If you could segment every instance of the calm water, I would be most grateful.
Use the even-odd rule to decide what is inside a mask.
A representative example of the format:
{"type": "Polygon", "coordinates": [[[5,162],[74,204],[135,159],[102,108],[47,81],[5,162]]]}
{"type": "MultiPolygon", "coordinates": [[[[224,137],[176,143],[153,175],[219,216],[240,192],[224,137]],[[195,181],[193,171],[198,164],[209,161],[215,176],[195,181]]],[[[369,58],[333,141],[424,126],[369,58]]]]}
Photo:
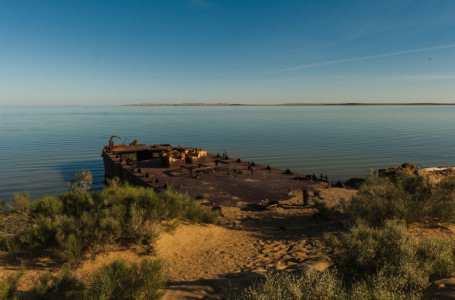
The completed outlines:
{"type": "Polygon", "coordinates": [[[237,153],[243,159],[309,174],[327,173],[335,180],[368,175],[369,169],[396,166],[406,161],[425,166],[455,165],[455,106],[371,107],[326,107],[315,107],[0,107],[0,199],[9,200],[15,191],[29,191],[33,197],[62,192],[67,189],[66,184],[79,169],[86,168],[94,173],[94,188],[102,188],[104,176],[101,151],[111,135],[122,136],[122,141],[129,142],[137,138],[139,142],[148,144],[165,143],[201,147],[214,153],[214,146],[221,151],[225,148],[229,154],[237,153]]]}

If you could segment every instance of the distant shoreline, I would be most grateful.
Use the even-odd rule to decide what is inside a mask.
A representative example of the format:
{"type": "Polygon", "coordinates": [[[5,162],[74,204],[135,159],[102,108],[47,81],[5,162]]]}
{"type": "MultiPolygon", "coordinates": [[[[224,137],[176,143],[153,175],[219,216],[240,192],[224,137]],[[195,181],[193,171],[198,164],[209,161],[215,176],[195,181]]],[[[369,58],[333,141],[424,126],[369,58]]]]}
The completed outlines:
{"type": "Polygon", "coordinates": [[[135,104],[124,104],[120,106],[451,106],[455,105],[455,103],[369,103],[353,102],[351,103],[294,103],[272,104],[246,104],[224,103],[186,103],[164,104],[145,103],[135,104]]]}
{"type": "Polygon", "coordinates": [[[351,102],[345,103],[292,103],[270,104],[251,104],[229,103],[172,103],[168,104],[162,103],[149,103],[127,104],[94,105],[74,104],[69,104],[65,105],[59,104],[43,104],[23,105],[17,104],[13,105],[5,104],[0,104],[0,107],[81,107],[90,106],[94,107],[105,106],[176,106],[192,107],[235,106],[255,107],[253,106],[262,107],[269,107],[292,106],[455,106],[455,103],[431,103],[427,102],[421,103],[373,103],[351,102]]]}

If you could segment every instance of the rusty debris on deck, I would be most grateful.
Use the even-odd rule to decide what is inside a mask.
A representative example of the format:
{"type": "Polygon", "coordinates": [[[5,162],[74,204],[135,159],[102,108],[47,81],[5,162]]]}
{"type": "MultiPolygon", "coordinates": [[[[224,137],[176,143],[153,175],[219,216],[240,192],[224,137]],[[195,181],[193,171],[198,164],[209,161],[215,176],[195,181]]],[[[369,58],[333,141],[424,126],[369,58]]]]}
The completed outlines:
{"type": "Polygon", "coordinates": [[[161,190],[171,187],[175,190],[185,192],[196,198],[204,199],[225,205],[238,205],[242,203],[257,203],[261,201],[277,201],[287,199],[290,191],[310,188],[328,188],[331,179],[326,175],[304,175],[286,170],[286,171],[241,160],[236,153],[235,158],[231,158],[225,151],[221,154],[212,154],[202,149],[191,147],[173,147],[167,144],[154,145],[150,146],[138,144],[137,140],[130,144],[115,144],[111,138],[109,145],[104,147],[102,154],[106,178],[112,178],[117,177],[124,181],[136,186],[143,186],[161,190]]]}

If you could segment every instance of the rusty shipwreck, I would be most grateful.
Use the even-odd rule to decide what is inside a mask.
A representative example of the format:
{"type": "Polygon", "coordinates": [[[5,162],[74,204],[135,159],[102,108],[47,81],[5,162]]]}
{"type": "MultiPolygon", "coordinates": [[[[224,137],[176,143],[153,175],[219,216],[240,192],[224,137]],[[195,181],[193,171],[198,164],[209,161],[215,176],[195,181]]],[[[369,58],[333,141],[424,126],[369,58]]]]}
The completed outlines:
{"type": "Polygon", "coordinates": [[[287,199],[290,191],[316,185],[328,186],[330,180],[325,176],[318,177],[311,175],[307,176],[291,172],[289,169],[285,171],[242,160],[238,157],[232,158],[225,152],[221,154],[213,154],[201,149],[193,147],[175,147],[165,144],[150,145],[139,144],[136,140],[130,144],[115,144],[111,138],[109,145],[104,147],[102,154],[106,178],[112,178],[117,177],[124,181],[136,186],[142,186],[161,190],[172,187],[176,191],[186,192],[193,197],[206,199],[226,205],[239,205],[243,203],[255,203],[266,200],[275,201],[287,199]]]}

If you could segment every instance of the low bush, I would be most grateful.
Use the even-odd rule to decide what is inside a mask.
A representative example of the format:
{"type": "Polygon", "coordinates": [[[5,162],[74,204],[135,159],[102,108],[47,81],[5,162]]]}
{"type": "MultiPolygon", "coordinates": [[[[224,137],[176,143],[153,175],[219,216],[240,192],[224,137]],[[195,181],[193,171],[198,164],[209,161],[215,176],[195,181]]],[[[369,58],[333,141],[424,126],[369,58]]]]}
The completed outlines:
{"type": "Polygon", "coordinates": [[[421,299],[423,295],[423,290],[429,285],[430,281],[449,276],[455,271],[455,244],[451,241],[445,241],[425,239],[420,239],[414,236],[407,230],[404,221],[394,220],[388,220],[378,227],[372,227],[361,221],[354,225],[350,231],[338,234],[330,233],[323,236],[328,250],[327,254],[335,265],[322,273],[314,270],[305,270],[301,274],[271,273],[267,274],[264,280],[253,285],[234,297],[236,299],[373,299],[421,299]]]}
{"type": "Polygon", "coordinates": [[[382,272],[388,275],[408,279],[407,284],[404,288],[410,291],[422,289],[432,279],[450,275],[455,269],[454,244],[448,241],[428,240],[421,240],[410,234],[404,223],[397,220],[387,220],[382,227],[370,227],[363,222],[359,222],[348,232],[337,235],[332,233],[325,235],[325,242],[330,250],[329,255],[348,285],[354,282],[368,279],[372,276],[377,276],[382,272]]]}
{"type": "Polygon", "coordinates": [[[121,300],[138,299],[158,299],[162,296],[159,290],[165,285],[165,279],[161,273],[161,262],[144,259],[139,265],[134,263],[130,266],[126,265],[124,261],[115,261],[104,267],[95,275],[91,285],[91,297],[97,299],[117,299],[121,300]]]}
{"type": "Polygon", "coordinates": [[[72,188],[74,192],[78,193],[82,192],[86,192],[90,187],[92,183],[92,173],[89,171],[82,169],[83,170],[77,172],[74,176],[73,180],[69,183],[68,182],[68,186],[72,188]]]}
{"type": "Polygon", "coordinates": [[[328,300],[360,299],[365,300],[412,300],[422,299],[423,295],[421,291],[413,292],[403,290],[403,278],[389,276],[382,273],[376,276],[372,276],[368,281],[364,281],[356,282],[351,288],[346,288],[342,280],[342,276],[334,270],[326,270],[322,272],[312,269],[308,269],[298,273],[266,273],[264,279],[255,283],[251,286],[236,294],[227,296],[228,299],[257,300],[317,300],[321,299],[328,300]]]}
{"type": "Polygon", "coordinates": [[[187,195],[169,190],[159,194],[152,189],[119,184],[118,180],[114,180],[102,192],[87,192],[80,188],[75,191],[68,191],[64,195],[57,197],[48,196],[30,203],[30,196],[26,194],[16,194],[15,199],[15,205],[10,206],[2,215],[2,222],[0,226],[0,249],[10,251],[21,251],[33,254],[46,250],[51,250],[66,260],[71,262],[76,260],[88,250],[94,250],[108,243],[123,241],[141,243],[146,243],[157,234],[155,228],[160,221],[185,220],[193,222],[212,223],[218,222],[219,214],[199,205],[196,201],[187,195]]]}
{"type": "Polygon", "coordinates": [[[430,216],[440,219],[440,220],[455,223],[455,177],[449,177],[442,180],[437,186],[437,189],[433,193],[431,201],[432,205],[431,206],[430,216]]]}
{"type": "Polygon", "coordinates": [[[6,276],[1,280],[0,281],[0,300],[14,299],[14,294],[17,290],[18,284],[20,278],[23,274],[23,270],[20,271],[6,276]]]}
{"type": "MultiPolygon", "coordinates": [[[[407,230],[406,224],[428,218],[455,223],[455,177],[448,177],[436,184],[431,184],[428,177],[402,173],[392,178],[380,177],[373,173],[365,182],[351,201],[342,202],[342,209],[355,225],[347,232],[326,234],[323,239],[327,247],[327,254],[334,264],[333,268],[320,273],[306,270],[300,274],[268,273],[263,280],[244,290],[240,295],[236,295],[234,299],[376,299],[423,299],[423,290],[433,280],[453,275],[455,271],[455,246],[453,241],[448,241],[417,238],[407,230]]],[[[329,208],[322,202],[315,201],[316,216],[331,220],[342,217],[336,208],[329,208]]]]}
{"type": "Polygon", "coordinates": [[[330,271],[320,272],[313,269],[307,269],[299,273],[294,274],[286,273],[279,273],[269,272],[265,274],[264,280],[257,282],[240,293],[230,297],[236,299],[254,300],[285,299],[293,300],[298,299],[326,299],[330,300],[341,299],[346,299],[346,294],[341,282],[336,275],[336,274],[330,271]]]}
{"type": "Polygon", "coordinates": [[[409,223],[421,220],[425,218],[436,218],[441,221],[455,222],[455,177],[448,177],[444,179],[439,183],[433,186],[428,177],[405,173],[401,173],[393,178],[385,177],[380,177],[376,174],[372,174],[360,188],[358,192],[349,202],[345,202],[343,210],[346,211],[354,222],[360,219],[364,220],[371,225],[378,226],[388,219],[401,219],[409,223]]]}
{"type": "Polygon", "coordinates": [[[36,298],[40,299],[65,299],[70,300],[89,299],[89,292],[85,284],[76,276],[69,270],[66,269],[55,275],[50,274],[52,273],[47,272],[40,274],[40,275],[35,285],[36,298]]]}
{"type": "Polygon", "coordinates": [[[47,273],[41,274],[35,286],[35,290],[37,298],[42,299],[66,299],[70,300],[89,299],[103,299],[107,300],[126,299],[148,299],[152,300],[160,298],[161,294],[160,290],[164,285],[166,281],[161,272],[161,262],[145,259],[139,264],[134,263],[128,266],[124,261],[116,261],[104,266],[91,277],[84,281],[78,278],[75,274],[68,270],[64,270],[54,275],[47,273]]]}
{"type": "Polygon", "coordinates": [[[348,289],[348,293],[349,297],[346,299],[385,300],[393,299],[396,300],[414,300],[423,299],[423,294],[421,290],[409,290],[405,288],[409,278],[398,276],[394,276],[387,274],[384,272],[380,272],[379,274],[368,278],[368,280],[356,282],[348,289]]]}

